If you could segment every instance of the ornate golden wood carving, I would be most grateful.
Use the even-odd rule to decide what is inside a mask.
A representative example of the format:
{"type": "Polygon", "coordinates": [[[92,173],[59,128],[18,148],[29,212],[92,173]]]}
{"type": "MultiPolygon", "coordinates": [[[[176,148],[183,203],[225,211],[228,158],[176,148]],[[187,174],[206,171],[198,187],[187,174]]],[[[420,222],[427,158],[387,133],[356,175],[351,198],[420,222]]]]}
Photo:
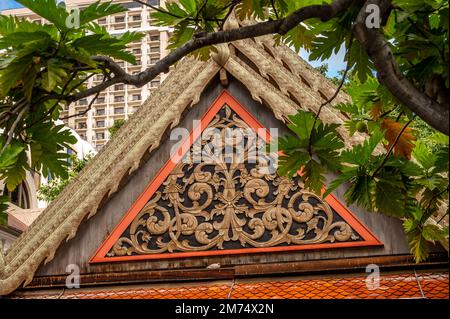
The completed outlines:
{"type": "Polygon", "coordinates": [[[202,139],[191,147],[190,158],[186,157],[178,164],[120,237],[107,255],[109,257],[132,255],[158,254],[166,252],[192,252],[250,247],[260,248],[292,244],[297,245],[355,241],[361,238],[352,229],[322,198],[304,189],[302,184],[298,178],[292,179],[268,173],[268,165],[271,159],[268,155],[262,156],[261,148],[265,148],[265,143],[254,135],[236,135],[232,138],[227,137],[227,132],[249,132],[250,127],[235,113],[228,106],[224,106],[207,127],[213,134],[204,134],[202,139]],[[225,156],[224,148],[233,149],[232,156],[225,156]],[[192,161],[201,156],[202,161],[198,164],[192,161]]]}

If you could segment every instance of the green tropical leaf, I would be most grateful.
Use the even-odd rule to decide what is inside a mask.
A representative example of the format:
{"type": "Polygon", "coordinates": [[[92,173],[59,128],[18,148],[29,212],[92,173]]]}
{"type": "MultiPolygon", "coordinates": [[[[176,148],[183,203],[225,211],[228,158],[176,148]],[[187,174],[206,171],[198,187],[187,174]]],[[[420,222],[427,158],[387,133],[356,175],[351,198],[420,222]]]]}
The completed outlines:
{"type": "Polygon", "coordinates": [[[135,56],[130,53],[126,51],[126,43],[123,42],[121,38],[116,38],[101,34],[93,34],[74,40],[71,46],[78,50],[82,49],[92,55],[105,55],[121,60],[131,63],[135,63],[135,56]]]}
{"type": "Polygon", "coordinates": [[[416,263],[419,263],[426,260],[428,256],[429,252],[427,241],[419,230],[415,230],[407,234],[408,240],[409,245],[412,253],[415,259],[416,263]]]}
{"type": "Polygon", "coordinates": [[[244,1],[240,1],[240,2],[236,8],[236,11],[238,15],[241,19],[249,18],[253,16],[260,18],[264,18],[265,16],[263,6],[266,2],[263,0],[242,0],[244,1]]]}
{"type": "Polygon", "coordinates": [[[312,191],[316,194],[320,195],[323,187],[324,187],[326,180],[324,175],[326,172],[321,164],[311,159],[306,164],[303,168],[302,174],[302,179],[306,188],[312,191]]]}
{"type": "Polygon", "coordinates": [[[335,108],[341,111],[350,115],[361,115],[362,113],[360,108],[357,104],[353,103],[341,103],[334,105],[334,109],[335,108]]]}
{"type": "Polygon", "coordinates": [[[17,159],[14,164],[6,169],[0,171],[1,177],[6,185],[9,192],[13,192],[16,187],[22,183],[26,176],[26,171],[30,169],[28,162],[28,158],[25,150],[23,150],[17,155],[17,159]]]}
{"type": "Polygon", "coordinates": [[[284,175],[294,176],[302,167],[303,171],[302,179],[308,189],[320,194],[325,182],[325,174],[330,171],[337,172],[341,167],[339,154],[344,145],[342,139],[336,130],[339,125],[333,124],[325,124],[311,112],[300,111],[296,114],[289,117],[291,123],[287,126],[297,135],[282,137],[279,140],[279,145],[278,149],[283,152],[283,156],[279,160],[279,172],[284,175]],[[313,153],[318,160],[311,158],[313,153]]]}
{"type": "Polygon", "coordinates": [[[174,31],[171,38],[170,39],[170,44],[167,48],[171,50],[171,49],[175,49],[181,46],[190,40],[191,40],[195,32],[195,29],[191,27],[188,27],[189,22],[184,22],[179,24],[179,25],[174,31]]]}
{"type": "Polygon", "coordinates": [[[8,207],[7,203],[9,202],[9,196],[5,195],[1,195],[0,198],[0,225],[3,226],[7,226],[8,224],[8,215],[6,212],[6,211],[8,207]]]}
{"type": "Polygon", "coordinates": [[[49,92],[53,91],[56,85],[64,83],[68,77],[67,69],[68,65],[55,58],[47,60],[47,71],[43,73],[43,77],[42,86],[45,90],[49,92]]]}
{"type": "MultiPolygon", "coordinates": [[[[20,154],[24,150],[24,146],[19,144],[13,143],[14,144],[9,144],[5,149],[0,156],[0,172],[14,165],[17,161],[20,154]]],[[[0,143],[0,147],[1,145],[3,148],[3,143],[0,143]]]]}
{"type": "Polygon", "coordinates": [[[31,149],[31,164],[33,169],[40,171],[46,178],[51,173],[57,177],[67,177],[67,169],[69,165],[68,161],[69,155],[63,150],[69,148],[76,143],[76,138],[62,125],[58,125],[54,126],[51,122],[46,122],[44,123],[40,123],[32,128],[29,132],[32,134],[31,149]]]}
{"type": "Polygon", "coordinates": [[[375,185],[375,190],[374,194],[375,200],[375,205],[378,211],[386,215],[390,216],[394,216],[400,218],[405,216],[405,202],[408,198],[405,198],[406,190],[403,183],[401,175],[390,172],[385,171],[382,173],[377,175],[377,179],[375,185]]]}
{"type": "Polygon", "coordinates": [[[296,114],[292,116],[288,116],[292,124],[288,124],[288,128],[294,132],[300,140],[309,140],[309,137],[314,124],[315,115],[310,112],[301,111],[296,114]]]}
{"type": "Polygon", "coordinates": [[[16,54],[14,55],[17,57],[25,56],[32,52],[37,51],[45,51],[47,48],[51,40],[51,36],[47,33],[42,31],[38,31],[34,32],[17,32],[11,33],[1,38],[0,39],[0,49],[6,49],[15,48],[20,49],[20,55],[16,54]]]}
{"type": "Polygon", "coordinates": [[[313,150],[317,151],[335,151],[339,150],[344,147],[344,144],[341,137],[336,131],[339,125],[333,124],[324,124],[320,121],[316,127],[312,132],[311,137],[312,142],[313,150]]]}
{"type": "Polygon", "coordinates": [[[40,1],[32,0],[15,0],[20,4],[21,4],[35,13],[39,16],[47,20],[55,25],[58,29],[63,30],[67,30],[68,28],[66,25],[66,20],[69,15],[64,6],[59,6],[55,0],[38,0],[40,1]]]}
{"type": "Polygon", "coordinates": [[[351,185],[345,193],[344,196],[346,200],[349,204],[355,203],[364,208],[368,210],[373,210],[374,203],[373,200],[373,195],[375,188],[375,183],[370,175],[363,168],[359,168],[354,176],[350,178],[351,185]]]}
{"type": "Polygon", "coordinates": [[[340,186],[343,184],[348,182],[356,177],[357,173],[357,169],[353,168],[344,167],[342,173],[330,183],[329,184],[327,188],[325,193],[323,194],[323,198],[325,198],[340,186]]]}
{"type": "Polygon", "coordinates": [[[30,33],[33,32],[42,31],[52,36],[52,38],[56,38],[57,34],[57,29],[55,26],[48,24],[40,24],[35,22],[29,21],[22,17],[12,16],[0,15],[0,35],[4,36],[8,35],[12,33],[22,32],[26,32],[30,33]]]}
{"type": "Polygon", "coordinates": [[[278,45],[282,41],[286,45],[292,48],[294,48],[297,53],[300,52],[300,49],[303,48],[309,51],[314,48],[312,42],[314,38],[307,30],[305,26],[299,24],[299,25],[290,30],[283,36],[275,35],[275,39],[278,45]]]}
{"type": "Polygon", "coordinates": [[[358,78],[361,83],[365,83],[371,74],[374,69],[373,65],[368,56],[364,48],[362,48],[358,41],[354,41],[350,50],[350,54],[348,56],[348,61],[350,69],[352,69],[352,73],[358,78]]]}
{"type": "Polygon", "coordinates": [[[309,153],[299,150],[295,151],[289,153],[289,155],[283,155],[278,158],[278,166],[279,164],[278,173],[282,176],[287,176],[291,177],[296,176],[298,172],[310,159],[309,153]]]}
{"type": "Polygon", "coordinates": [[[352,149],[343,151],[341,154],[341,158],[343,162],[353,165],[359,165],[363,166],[370,162],[371,157],[374,151],[379,144],[383,140],[384,136],[380,130],[375,130],[370,138],[366,139],[363,143],[355,146],[352,149]]]}
{"type": "Polygon", "coordinates": [[[97,19],[122,12],[127,11],[127,9],[121,5],[112,3],[112,1],[108,2],[103,2],[97,1],[80,11],[80,26],[83,26],[88,23],[97,19]]]}
{"type": "Polygon", "coordinates": [[[412,155],[417,162],[426,170],[430,170],[435,164],[437,160],[437,154],[431,152],[423,142],[419,141],[417,141],[413,150],[412,155]]]}
{"type": "Polygon", "coordinates": [[[427,224],[423,227],[422,234],[423,236],[426,240],[434,243],[435,242],[444,239],[446,235],[446,231],[440,227],[436,225],[431,224],[427,224]]]}
{"type": "Polygon", "coordinates": [[[311,53],[309,57],[309,61],[313,61],[318,60],[323,61],[329,59],[333,54],[337,54],[340,50],[344,43],[347,32],[342,26],[334,21],[329,21],[329,22],[317,24],[312,28],[310,32],[316,36],[312,42],[312,46],[311,53]]]}
{"type": "Polygon", "coordinates": [[[9,64],[6,68],[0,70],[0,99],[6,97],[11,89],[19,84],[18,82],[23,76],[28,69],[29,69],[32,62],[32,56],[26,56],[15,61],[9,64]]]}
{"type": "Polygon", "coordinates": [[[435,164],[435,173],[444,173],[449,171],[449,148],[448,146],[439,150],[437,154],[437,158],[435,164]]]}

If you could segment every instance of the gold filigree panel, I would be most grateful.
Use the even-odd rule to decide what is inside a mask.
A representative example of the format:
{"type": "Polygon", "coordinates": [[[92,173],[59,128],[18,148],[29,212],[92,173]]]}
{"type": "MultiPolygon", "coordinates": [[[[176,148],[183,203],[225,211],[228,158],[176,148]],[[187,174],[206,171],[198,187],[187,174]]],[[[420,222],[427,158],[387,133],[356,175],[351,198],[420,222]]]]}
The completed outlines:
{"type": "Polygon", "coordinates": [[[361,241],[361,236],[327,203],[320,197],[304,189],[298,177],[293,179],[279,176],[268,170],[274,158],[261,151],[265,148],[265,142],[254,134],[247,134],[253,129],[233,110],[225,104],[210,123],[202,138],[192,145],[188,156],[178,163],[121,235],[108,252],[107,257],[112,257],[159,254],[177,252],[196,252],[275,247],[361,241]],[[232,134],[231,139],[229,132],[245,132],[242,134],[232,134]],[[200,158],[200,163],[194,160],[200,158]]]}

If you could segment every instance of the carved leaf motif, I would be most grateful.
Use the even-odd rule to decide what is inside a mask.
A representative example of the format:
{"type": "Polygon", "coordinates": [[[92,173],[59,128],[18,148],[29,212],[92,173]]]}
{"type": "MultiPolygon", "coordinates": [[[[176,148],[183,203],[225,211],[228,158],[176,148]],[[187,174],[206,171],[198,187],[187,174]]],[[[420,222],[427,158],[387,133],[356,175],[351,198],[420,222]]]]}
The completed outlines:
{"type": "Polygon", "coordinates": [[[216,129],[216,134],[207,135],[209,139],[200,143],[196,142],[191,149],[195,155],[199,153],[205,157],[201,163],[183,162],[179,163],[112,248],[107,256],[116,256],[181,252],[190,252],[226,249],[238,249],[244,247],[270,247],[293,244],[297,245],[360,240],[358,236],[346,222],[335,219],[337,215],[326,202],[316,195],[305,190],[298,178],[291,179],[273,174],[263,174],[261,168],[266,166],[273,155],[256,156],[252,151],[265,145],[254,145],[262,141],[254,137],[239,137],[223,143],[217,141],[217,136],[226,139],[225,129],[234,129],[249,130],[249,126],[228,107],[224,106],[207,128],[216,129]],[[233,147],[244,146],[244,151],[232,156],[234,161],[228,162],[223,158],[214,158],[213,153],[204,151],[214,139],[215,147],[233,147]]]}

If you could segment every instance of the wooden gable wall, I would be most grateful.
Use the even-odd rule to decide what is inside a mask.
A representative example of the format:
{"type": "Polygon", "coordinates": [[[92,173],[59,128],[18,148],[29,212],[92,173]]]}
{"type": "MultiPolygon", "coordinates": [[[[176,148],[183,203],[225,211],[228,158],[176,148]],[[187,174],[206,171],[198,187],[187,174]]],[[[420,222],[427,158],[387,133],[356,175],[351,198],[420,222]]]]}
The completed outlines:
{"type": "MultiPolygon", "coordinates": [[[[252,265],[256,267],[261,264],[282,263],[297,263],[305,261],[330,261],[343,259],[369,257],[409,255],[409,248],[404,235],[401,221],[382,215],[368,212],[353,205],[349,207],[358,219],[368,227],[380,240],[385,245],[381,247],[349,248],[309,251],[294,251],[288,252],[230,256],[214,256],[174,259],[92,264],[88,263],[96,251],[119,222],[125,213],[152,180],[169,158],[170,149],[177,142],[168,140],[170,132],[166,132],[165,140],[158,149],[151,154],[147,160],[127,181],[123,181],[123,186],[103,205],[95,216],[81,224],[75,237],[71,240],[62,244],[57,251],[54,259],[45,265],[41,265],[35,275],[35,281],[47,284],[51,283],[52,279],[46,280],[46,276],[66,276],[66,267],[70,264],[77,264],[80,268],[80,274],[88,276],[91,283],[103,281],[107,278],[116,278],[110,280],[123,281],[130,281],[144,271],[148,280],[168,279],[175,270],[180,272],[174,276],[186,278],[185,269],[199,269],[190,273],[196,278],[208,277],[205,269],[209,264],[218,263],[222,265],[221,270],[213,272],[215,277],[228,276],[232,273],[229,269],[245,265],[252,265]]],[[[281,134],[288,132],[286,126],[276,119],[268,108],[253,100],[249,92],[237,81],[231,78],[227,89],[254,117],[266,127],[278,127],[281,134]]],[[[188,108],[183,116],[179,126],[191,130],[193,121],[200,119],[224,88],[216,77],[204,92],[199,103],[192,108],[188,108]]],[[[344,190],[341,186],[334,194],[344,203],[343,196],[344,190]]],[[[434,247],[433,251],[442,251],[441,247],[434,247]]],[[[310,263],[311,270],[315,268],[315,263],[310,263]]]]}

